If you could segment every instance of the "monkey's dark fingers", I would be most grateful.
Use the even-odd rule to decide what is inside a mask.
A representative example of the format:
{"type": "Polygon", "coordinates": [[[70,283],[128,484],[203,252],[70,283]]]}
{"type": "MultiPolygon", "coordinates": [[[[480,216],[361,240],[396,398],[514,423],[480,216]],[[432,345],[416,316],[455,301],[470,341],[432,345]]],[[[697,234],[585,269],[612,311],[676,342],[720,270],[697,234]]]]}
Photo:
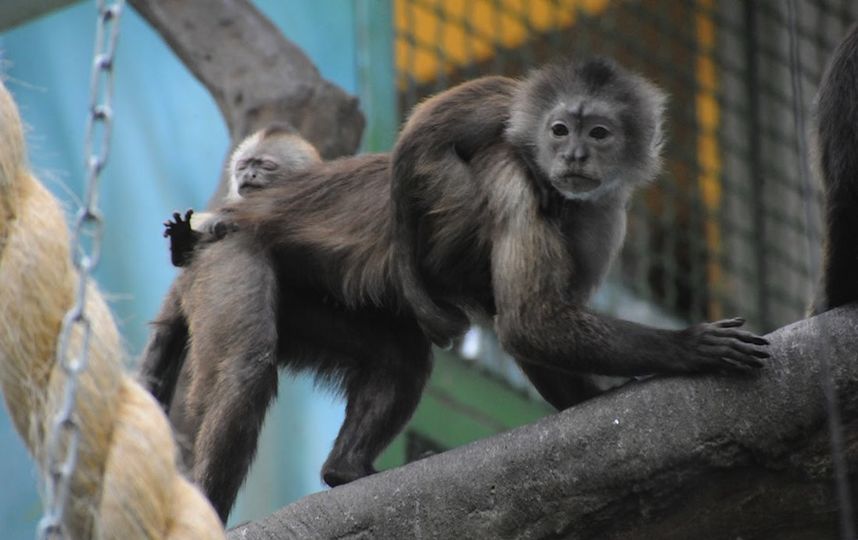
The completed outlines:
{"type": "Polygon", "coordinates": [[[194,212],[193,209],[188,209],[185,214],[184,220],[189,223],[194,212]]]}
{"type": "Polygon", "coordinates": [[[173,236],[175,223],[174,223],[170,221],[167,221],[163,222],[164,228],[163,235],[164,237],[168,237],[173,236]]]}
{"type": "Polygon", "coordinates": [[[760,369],[764,367],[764,363],[759,359],[751,355],[748,355],[731,348],[726,348],[721,357],[723,361],[724,358],[742,365],[757,369],[760,369]]]}
{"type": "Polygon", "coordinates": [[[747,373],[753,370],[751,367],[742,362],[734,360],[726,356],[720,356],[715,353],[713,349],[705,353],[702,351],[693,370],[697,372],[712,373],[747,373]]]}
{"type": "Polygon", "coordinates": [[[759,345],[769,345],[768,340],[751,332],[733,329],[719,329],[714,331],[713,330],[713,335],[720,337],[736,339],[748,343],[759,345]]]}
{"type": "Polygon", "coordinates": [[[756,345],[738,340],[731,337],[710,336],[706,336],[701,339],[701,342],[709,346],[728,347],[743,354],[754,356],[758,358],[768,358],[771,356],[762,345],[756,345]]]}
{"type": "Polygon", "coordinates": [[[746,322],[744,318],[740,317],[736,317],[734,318],[716,321],[712,323],[715,326],[721,328],[730,328],[742,326],[746,322]]]}
{"type": "Polygon", "coordinates": [[[722,365],[720,367],[725,363],[732,367],[752,368],[759,369],[765,365],[759,360],[750,355],[744,354],[728,346],[715,346],[713,347],[703,347],[702,352],[718,358],[722,365]]]}

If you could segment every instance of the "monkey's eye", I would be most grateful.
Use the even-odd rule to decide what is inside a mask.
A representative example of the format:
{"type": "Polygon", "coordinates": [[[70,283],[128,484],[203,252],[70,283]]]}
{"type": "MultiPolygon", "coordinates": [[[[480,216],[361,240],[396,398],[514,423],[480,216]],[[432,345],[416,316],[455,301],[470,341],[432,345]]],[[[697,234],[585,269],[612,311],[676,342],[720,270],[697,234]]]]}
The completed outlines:
{"type": "Polygon", "coordinates": [[[569,129],[564,123],[560,122],[556,122],[551,125],[551,130],[552,134],[556,137],[566,137],[569,133],[569,129]]]}
{"type": "Polygon", "coordinates": [[[603,126],[595,126],[590,130],[589,135],[592,139],[601,140],[605,139],[611,135],[610,130],[603,126]]]}
{"type": "Polygon", "coordinates": [[[273,161],[269,160],[263,160],[261,164],[261,168],[268,171],[272,171],[277,169],[278,167],[277,163],[273,161]]]}

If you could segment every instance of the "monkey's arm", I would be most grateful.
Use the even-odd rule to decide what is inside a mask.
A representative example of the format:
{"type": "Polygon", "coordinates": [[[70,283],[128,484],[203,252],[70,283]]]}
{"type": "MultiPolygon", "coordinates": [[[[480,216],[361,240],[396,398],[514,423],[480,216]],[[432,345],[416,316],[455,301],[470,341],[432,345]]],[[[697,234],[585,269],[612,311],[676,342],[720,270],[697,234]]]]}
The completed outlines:
{"type": "Polygon", "coordinates": [[[522,361],[541,364],[567,371],[628,376],[656,373],[723,372],[744,372],[763,365],[760,360],[769,356],[764,347],[769,343],[765,339],[739,328],[745,321],[739,318],[695,325],[680,331],[662,330],[589,312],[574,288],[573,264],[560,238],[543,220],[509,220],[496,240],[493,248],[492,275],[498,313],[496,323],[499,337],[506,350],[522,361]]]}

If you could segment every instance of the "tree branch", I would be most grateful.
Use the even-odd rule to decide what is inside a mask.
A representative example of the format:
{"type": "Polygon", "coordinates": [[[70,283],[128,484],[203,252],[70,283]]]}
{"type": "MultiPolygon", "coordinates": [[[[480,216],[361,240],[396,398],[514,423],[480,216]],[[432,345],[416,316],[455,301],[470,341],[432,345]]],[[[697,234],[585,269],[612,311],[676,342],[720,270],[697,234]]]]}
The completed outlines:
{"type": "MultiPolygon", "coordinates": [[[[184,0],[130,0],[131,4],[160,34],[186,66],[211,93],[226,121],[231,137],[232,146],[251,133],[273,121],[288,123],[315,145],[325,159],[353,153],[357,148],[365,124],[356,99],[323,78],[307,56],[289,40],[247,0],[212,0],[204,2],[191,2],[184,0]]],[[[213,201],[220,197],[220,188],[213,201]]]]}
{"type": "Polygon", "coordinates": [[[228,538],[249,540],[282,538],[696,538],[836,538],[838,502],[834,494],[825,402],[820,376],[822,360],[828,358],[835,378],[846,431],[848,461],[853,465],[858,454],[858,361],[858,306],[849,306],[798,322],[770,334],[772,358],[768,367],[752,377],[672,377],[637,382],[530,425],[297,501],[261,521],[234,527],[228,538]]]}

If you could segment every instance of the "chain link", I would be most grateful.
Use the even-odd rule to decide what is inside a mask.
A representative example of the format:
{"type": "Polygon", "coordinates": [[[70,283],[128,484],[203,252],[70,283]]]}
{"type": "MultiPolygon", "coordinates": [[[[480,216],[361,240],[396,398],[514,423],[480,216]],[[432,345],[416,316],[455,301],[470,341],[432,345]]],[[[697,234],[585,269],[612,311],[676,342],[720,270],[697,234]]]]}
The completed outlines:
{"type": "Polygon", "coordinates": [[[89,112],[85,134],[84,154],[86,158],[87,176],[82,208],[76,213],[70,246],[72,261],[79,275],[74,306],[64,316],[57,347],[57,361],[66,375],[63,400],[50,429],[45,450],[45,511],[38,525],[37,537],[42,540],[68,537],[63,521],[69,496],[71,477],[77,465],[80,431],[75,412],[75,406],[80,376],[87,368],[92,325],[85,308],[87,300],[87,285],[90,275],[98,263],[101,251],[102,218],[97,209],[98,181],[108,157],[113,114],[112,110],[113,66],[119,27],[119,19],[125,0],[97,0],[98,12],[94,60],[91,74],[89,112]],[[80,330],[81,340],[79,353],[73,357],[70,353],[70,342],[76,328],[80,330]],[[89,253],[84,243],[89,243],[89,253]]]}

